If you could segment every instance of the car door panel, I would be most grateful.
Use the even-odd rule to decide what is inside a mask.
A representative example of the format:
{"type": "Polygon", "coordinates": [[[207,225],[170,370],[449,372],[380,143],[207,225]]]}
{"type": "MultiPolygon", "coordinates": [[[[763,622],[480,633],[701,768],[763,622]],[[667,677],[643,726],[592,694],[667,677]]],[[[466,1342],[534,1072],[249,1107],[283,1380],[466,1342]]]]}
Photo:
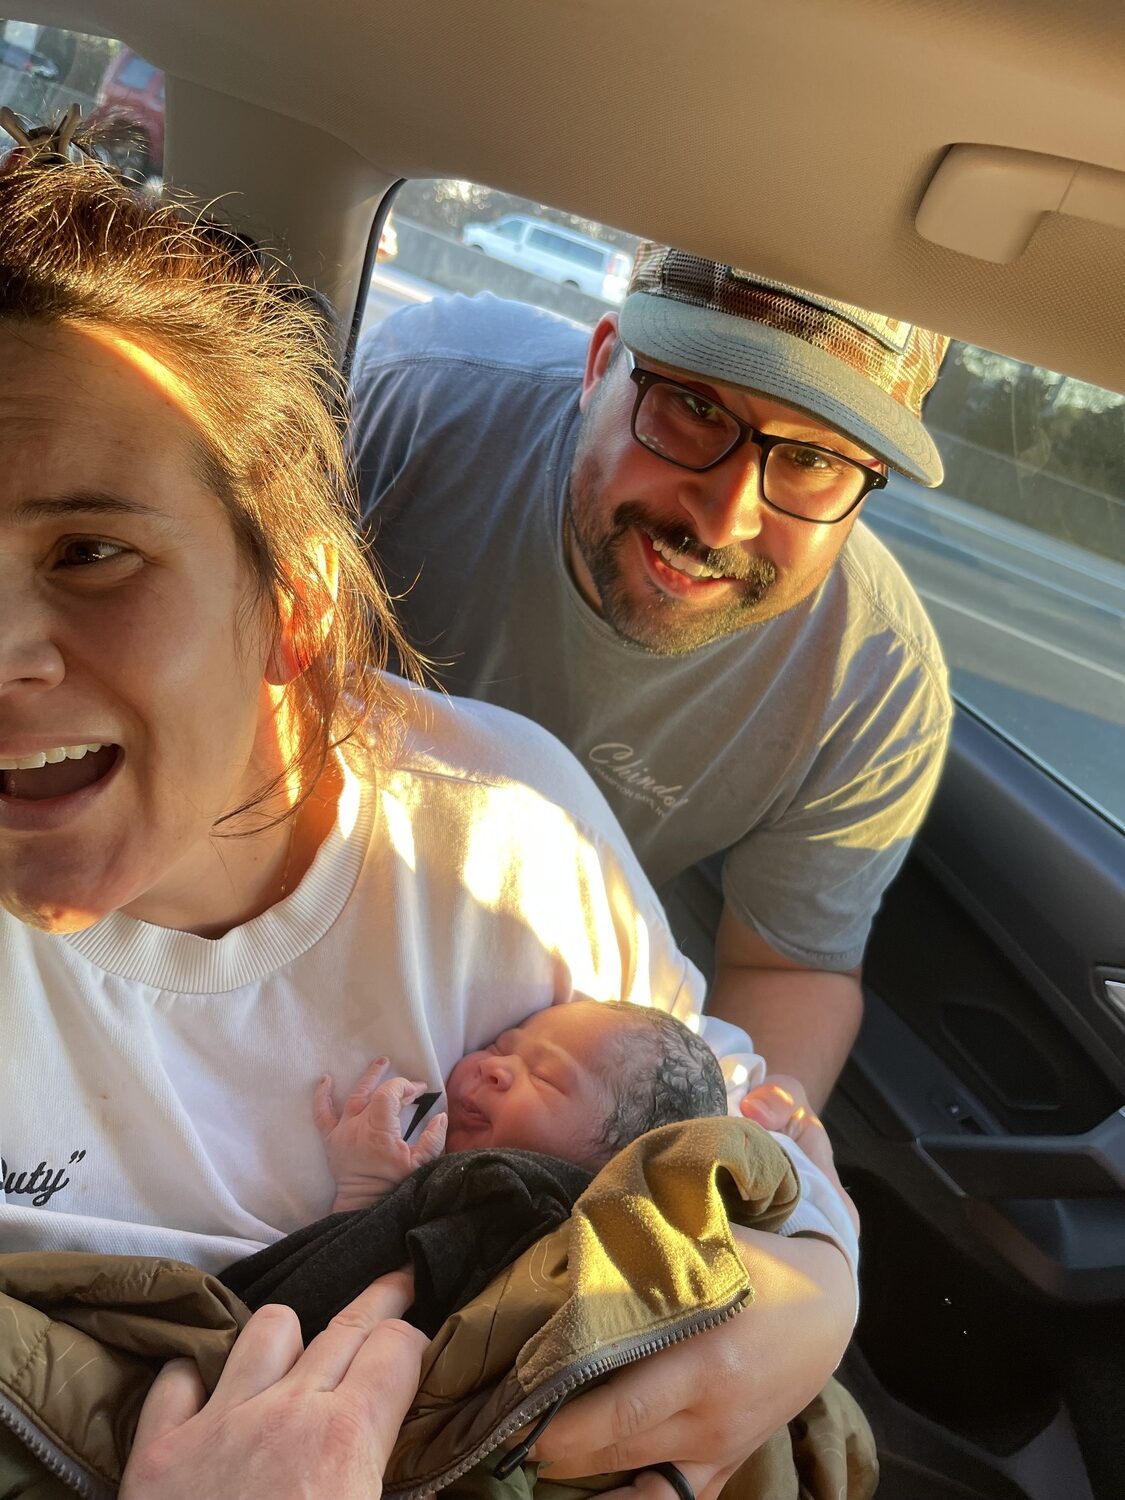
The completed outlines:
{"type": "MultiPolygon", "coordinates": [[[[924,1471],[942,1495],[1012,1494],[1023,1500],[1069,1500],[1085,1492],[1084,1468],[1066,1399],[1085,1349],[1093,1359],[1120,1335],[1125,1293],[1125,1022],[1105,984],[1125,967],[1125,837],[975,716],[961,710],[939,793],[912,854],[879,913],[865,966],[866,1014],[860,1038],[826,1112],[843,1174],[864,1218],[864,1305],[848,1376],[871,1413],[892,1471],[902,1471],[887,1493],[913,1497],[924,1471]]],[[[1104,1444],[1104,1434],[1085,1429],[1080,1443],[1104,1444]]]]}

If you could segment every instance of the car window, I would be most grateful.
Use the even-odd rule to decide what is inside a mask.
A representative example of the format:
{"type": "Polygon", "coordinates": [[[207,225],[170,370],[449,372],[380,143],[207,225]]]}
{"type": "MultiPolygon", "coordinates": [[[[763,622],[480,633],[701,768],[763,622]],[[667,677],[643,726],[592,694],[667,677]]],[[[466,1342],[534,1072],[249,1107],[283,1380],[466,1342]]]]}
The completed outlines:
{"type": "Polygon", "coordinates": [[[528,237],[530,245],[593,270],[599,269],[605,261],[605,253],[595,246],[590,246],[543,229],[534,229],[528,237]]]}
{"type": "Polygon", "coordinates": [[[904,565],[939,631],[958,698],[1115,823],[1125,828],[1125,463],[1125,396],[971,346],[954,342],[924,413],[946,466],[944,484],[936,493],[894,479],[866,508],[866,518],[904,565]]]}
{"type": "Polygon", "coordinates": [[[142,91],[148,86],[157,71],[153,66],[134,54],[126,60],[117,75],[117,82],[125,87],[142,91]]]}
{"type": "Polygon", "coordinates": [[[567,252],[572,258],[591,270],[599,270],[607,263],[607,252],[595,246],[591,246],[572,241],[567,241],[567,252]]]}
{"type": "Polygon", "coordinates": [[[541,229],[533,229],[528,236],[528,243],[533,247],[557,254],[564,252],[565,244],[559,237],[541,229]]]}
{"type": "Polygon", "coordinates": [[[371,325],[398,306],[442,293],[491,291],[498,295],[533,303],[591,327],[604,312],[621,304],[637,238],[617,229],[474,183],[443,178],[406,182],[394,199],[398,246],[393,261],[383,256],[374,271],[364,312],[364,326],[371,325]],[[593,269],[595,277],[583,276],[583,290],[558,284],[488,253],[499,237],[518,239],[529,224],[526,248],[567,258],[573,266],[593,269]],[[554,225],[589,239],[604,240],[606,249],[551,232],[554,225]],[[475,249],[472,242],[479,233],[484,243],[475,249]]]}
{"type": "MultiPolygon", "coordinates": [[[[941,636],[956,698],[1114,823],[1125,827],[1125,528],[1125,397],[964,344],[954,343],[925,412],[947,469],[944,486],[932,492],[896,476],[865,504],[865,520],[901,562],[941,636]]],[[[366,308],[369,325],[402,304],[451,291],[488,290],[554,310],[588,325],[622,299],[635,240],[623,233],[520,201],[521,211],[602,239],[627,258],[608,272],[601,299],[544,280],[459,245],[463,225],[490,219],[513,201],[469,182],[408,182],[395,202],[400,251],[393,267],[379,266],[366,308]]]]}
{"type": "Polygon", "coordinates": [[[0,102],[35,122],[63,113],[72,102],[78,104],[86,120],[101,133],[104,152],[116,165],[140,181],[158,185],[163,161],[164,129],[162,88],[155,90],[152,100],[137,96],[152,87],[159,70],[115,40],[37,24],[9,20],[0,23],[0,41],[30,50],[48,65],[32,72],[3,70],[0,79],[0,102]]]}

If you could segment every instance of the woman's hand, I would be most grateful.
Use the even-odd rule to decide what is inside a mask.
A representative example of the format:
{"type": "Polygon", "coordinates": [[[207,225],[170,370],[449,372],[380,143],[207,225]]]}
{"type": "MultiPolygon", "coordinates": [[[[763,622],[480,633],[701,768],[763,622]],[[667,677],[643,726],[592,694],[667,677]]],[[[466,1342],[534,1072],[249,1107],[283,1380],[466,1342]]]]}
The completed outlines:
{"type": "MultiPolygon", "coordinates": [[[[676,1463],[700,1500],[712,1500],[740,1464],[819,1392],[841,1359],[853,1327],[854,1294],[851,1272],[843,1253],[826,1241],[734,1229],[755,1293],[754,1300],[728,1322],[638,1362],[563,1408],[533,1448],[532,1457],[550,1464],[543,1477],[562,1479],[668,1462],[676,1463]]],[[[610,1493],[617,1500],[675,1500],[667,1479],[644,1472],[628,1487],[610,1493]]]]}
{"type": "Polygon", "coordinates": [[[767,1076],[759,1086],[746,1094],[740,1104],[741,1113],[769,1130],[788,1135],[824,1174],[837,1190],[857,1231],[860,1227],[859,1215],[853,1202],[841,1183],[835,1165],[831,1143],[823,1124],[809,1105],[805,1090],[798,1080],[788,1075],[774,1074],[767,1076]]]}
{"type": "Polygon", "coordinates": [[[437,1159],[444,1151],[448,1116],[442,1112],[429,1121],[414,1147],[402,1138],[401,1111],[427,1091],[428,1085],[397,1077],[380,1082],[389,1065],[387,1057],[374,1059],[350,1092],[339,1115],[333,1101],[333,1078],[324,1074],[316,1088],[313,1107],[314,1120],[322,1136],[337,1192],[331,1211],[349,1211],[367,1207],[391,1190],[415,1169],[437,1159]]]}
{"type": "Polygon", "coordinates": [[[379,1279],[345,1309],[303,1351],[298,1319],[291,1309],[274,1305],[257,1310],[239,1336],[212,1396],[208,1400],[193,1361],[178,1358],[163,1366],[146,1400],[120,1490],[120,1500],[325,1500],[379,1500],[384,1469],[417,1385],[426,1339],[419,1331],[397,1320],[414,1298],[410,1272],[394,1272],[379,1279]]]}

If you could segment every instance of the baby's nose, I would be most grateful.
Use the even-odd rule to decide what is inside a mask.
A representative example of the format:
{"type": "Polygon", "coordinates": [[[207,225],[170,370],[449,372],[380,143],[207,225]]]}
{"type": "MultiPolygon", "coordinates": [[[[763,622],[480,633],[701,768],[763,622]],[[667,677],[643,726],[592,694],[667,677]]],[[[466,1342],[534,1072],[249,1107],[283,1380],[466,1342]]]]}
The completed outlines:
{"type": "Polygon", "coordinates": [[[485,1057],[482,1067],[483,1078],[493,1087],[503,1091],[511,1087],[513,1079],[513,1068],[510,1059],[493,1055],[485,1057]]]}

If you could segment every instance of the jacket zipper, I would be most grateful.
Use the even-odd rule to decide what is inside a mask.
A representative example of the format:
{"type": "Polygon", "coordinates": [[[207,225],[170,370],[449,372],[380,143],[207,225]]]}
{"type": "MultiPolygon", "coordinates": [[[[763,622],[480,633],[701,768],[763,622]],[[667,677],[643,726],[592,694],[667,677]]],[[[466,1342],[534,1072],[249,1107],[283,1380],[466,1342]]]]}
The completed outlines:
{"type": "Polygon", "coordinates": [[[407,1487],[386,1484],[383,1495],[398,1500],[422,1500],[464,1475],[515,1432],[545,1413],[547,1418],[526,1441],[502,1460],[506,1473],[512,1471],[526,1456],[533,1441],[538,1438],[568,1396],[591,1381],[727,1321],[742,1309],[749,1295],[747,1289],[721,1308],[695,1314],[656,1336],[644,1335],[621,1341],[610,1350],[573,1365],[547,1383],[501,1418],[491,1432],[467,1455],[449,1468],[407,1487]]]}
{"type": "Polygon", "coordinates": [[[117,1487],[67,1455],[54,1443],[4,1395],[0,1393],[0,1420],[48,1471],[63,1482],[85,1500],[115,1500],[117,1487]]]}

